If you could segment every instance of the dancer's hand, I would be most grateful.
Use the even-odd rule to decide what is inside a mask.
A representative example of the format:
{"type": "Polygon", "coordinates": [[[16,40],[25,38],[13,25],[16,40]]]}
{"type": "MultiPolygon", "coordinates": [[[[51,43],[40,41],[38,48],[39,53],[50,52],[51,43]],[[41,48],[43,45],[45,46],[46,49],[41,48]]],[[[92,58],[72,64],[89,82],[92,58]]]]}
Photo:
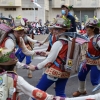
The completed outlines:
{"type": "Polygon", "coordinates": [[[29,65],[29,69],[33,71],[37,70],[36,69],[36,66],[32,65],[29,65]]]}
{"type": "Polygon", "coordinates": [[[45,57],[49,55],[45,52],[41,51],[40,54],[40,56],[44,56],[45,57]]]}
{"type": "Polygon", "coordinates": [[[29,66],[28,65],[24,65],[23,68],[24,69],[29,69],[29,66]]]}
{"type": "Polygon", "coordinates": [[[36,55],[38,55],[46,57],[48,54],[46,52],[40,51],[36,51],[36,55]]]}
{"type": "Polygon", "coordinates": [[[29,66],[25,64],[18,61],[16,64],[17,69],[18,68],[29,69],[29,66]]]}
{"type": "Polygon", "coordinates": [[[39,42],[39,46],[43,45],[45,43],[39,42]]]}

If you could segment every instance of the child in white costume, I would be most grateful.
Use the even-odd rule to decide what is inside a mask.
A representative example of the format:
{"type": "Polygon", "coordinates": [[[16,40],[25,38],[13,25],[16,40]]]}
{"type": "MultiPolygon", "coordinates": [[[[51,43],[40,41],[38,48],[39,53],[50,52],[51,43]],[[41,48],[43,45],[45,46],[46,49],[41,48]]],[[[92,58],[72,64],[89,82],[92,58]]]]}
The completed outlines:
{"type": "MultiPolygon", "coordinates": [[[[19,37],[23,37],[24,40],[26,45],[27,45],[28,49],[32,50],[31,49],[33,48],[32,44],[37,43],[39,42],[36,40],[31,39],[29,36],[28,37],[26,33],[25,35],[25,28],[24,27],[20,25],[13,29],[13,30],[8,26],[5,24],[0,24],[0,31],[1,29],[0,36],[1,36],[0,39],[1,40],[0,43],[0,47],[5,47],[9,49],[13,49],[17,48],[19,49],[18,50],[16,49],[17,52],[16,53],[17,58],[18,56],[19,62],[22,62],[25,57],[26,57],[26,64],[29,65],[31,64],[31,56],[27,56],[22,52],[20,48],[18,48],[20,46],[18,46],[19,42],[19,37]]],[[[28,73],[28,77],[31,78],[32,78],[32,73],[29,69],[28,73]]]]}
{"type": "MultiPolygon", "coordinates": [[[[0,93],[3,94],[0,98],[0,100],[9,100],[7,99],[12,100],[16,100],[17,96],[16,95],[21,92],[23,92],[25,94],[38,100],[53,100],[53,96],[46,93],[38,89],[31,85],[27,82],[20,76],[19,76],[13,71],[15,66],[17,62],[17,58],[15,57],[15,53],[12,51],[8,49],[1,48],[0,51],[0,77],[5,74],[5,72],[7,73],[8,81],[9,81],[6,87],[6,85],[5,85],[4,89],[0,93]],[[15,88],[15,90],[13,94],[11,94],[13,95],[9,97],[9,91],[3,91],[5,90],[9,90],[11,88],[13,88],[11,87],[15,88]],[[2,98],[4,98],[6,99],[2,99],[2,98]]],[[[2,88],[1,86],[4,84],[7,84],[5,83],[4,82],[5,79],[2,79],[0,86],[0,91],[2,88]]]]}

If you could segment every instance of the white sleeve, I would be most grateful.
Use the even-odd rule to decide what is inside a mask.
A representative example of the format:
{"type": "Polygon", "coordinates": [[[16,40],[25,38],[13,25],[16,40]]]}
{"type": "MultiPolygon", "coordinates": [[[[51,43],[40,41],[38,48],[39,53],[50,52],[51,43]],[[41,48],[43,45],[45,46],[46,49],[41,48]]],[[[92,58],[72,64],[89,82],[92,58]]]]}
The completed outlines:
{"type": "Polygon", "coordinates": [[[35,55],[35,51],[33,49],[32,51],[28,50],[26,46],[22,37],[20,37],[20,43],[23,45],[20,46],[22,50],[22,52],[26,55],[30,56],[35,55]]]}
{"type": "Polygon", "coordinates": [[[22,78],[24,77],[18,76],[17,83],[17,91],[20,92],[24,92],[22,93],[29,95],[27,96],[34,97],[32,95],[32,91],[37,88],[35,88],[35,87],[31,85],[26,81],[22,78]]]}
{"type": "Polygon", "coordinates": [[[42,42],[44,45],[44,43],[49,41],[50,32],[48,35],[42,42]]]}
{"type": "Polygon", "coordinates": [[[58,55],[58,54],[60,51],[63,45],[60,41],[58,41],[54,43],[48,56],[45,60],[38,64],[37,67],[39,69],[43,68],[47,63],[52,62],[53,63],[56,59],[58,55]]]}
{"type": "Polygon", "coordinates": [[[98,42],[97,40],[97,44],[100,48],[100,39],[98,42]]]}
{"type": "Polygon", "coordinates": [[[14,41],[11,39],[7,39],[5,42],[5,47],[9,49],[14,49],[15,47],[14,41]]]}
{"type": "MultiPolygon", "coordinates": [[[[47,93],[42,91],[35,87],[31,85],[26,81],[22,78],[24,77],[18,76],[17,83],[17,92],[20,92],[18,93],[22,92],[27,95],[31,97],[34,97],[35,94],[41,94],[44,93],[44,95],[46,95],[45,99],[42,100],[52,100],[54,99],[50,99],[54,97],[53,96],[48,94],[47,93]],[[41,92],[42,92],[42,93],[41,93],[41,92]]],[[[41,96],[37,95],[39,99],[39,96],[41,98],[43,97],[41,97],[42,95],[41,96]]],[[[40,99],[41,100],[43,99],[41,99],[40,99]]]]}
{"type": "Polygon", "coordinates": [[[100,93],[97,93],[99,94],[85,96],[72,98],[67,98],[64,100],[100,100],[100,93]]]}
{"type": "Polygon", "coordinates": [[[28,41],[33,42],[31,43],[35,43],[39,41],[38,40],[34,40],[28,36],[27,37],[28,41]]]}

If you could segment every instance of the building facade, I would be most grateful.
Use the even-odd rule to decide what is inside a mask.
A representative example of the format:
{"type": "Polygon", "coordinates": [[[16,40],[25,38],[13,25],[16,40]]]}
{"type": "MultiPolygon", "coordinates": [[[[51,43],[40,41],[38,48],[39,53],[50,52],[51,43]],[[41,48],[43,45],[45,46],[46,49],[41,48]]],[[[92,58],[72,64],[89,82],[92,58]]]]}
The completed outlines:
{"type": "Polygon", "coordinates": [[[38,21],[40,19],[42,19],[42,22],[45,23],[47,19],[48,20],[52,21],[56,16],[56,15],[61,14],[61,5],[64,4],[73,5],[73,10],[72,10],[69,12],[73,15],[77,15],[77,17],[78,17],[80,21],[84,21],[84,16],[87,15],[89,16],[87,17],[93,17],[94,15],[98,17],[99,19],[100,17],[100,0],[36,0],[38,4],[40,4],[42,8],[38,8],[36,5],[34,8],[34,4],[31,2],[34,0],[0,0],[0,15],[2,15],[8,17],[10,15],[15,18],[16,18],[16,16],[20,15],[25,18],[28,18],[30,22],[31,21],[35,21],[33,20],[38,21]]]}
{"type": "Polygon", "coordinates": [[[34,21],[34,19],[36,23],[39,19],[42,19],[43,24],[47,18],[48,19],[49,14],[48,16],[49,10],[49,0],[36,0],[37,2],[42,8],[38,8],[36,5],[34,8],[34,5],[32,1],[34,0],[0,0],[0,15],[8,17],[10,14],[13,18],[17,18],[15,17],[20,15],[24,18],[28,18],[30,22],[31,21],[34,21]]]}
{"type": "Polygon", "coordinates": [[[69,12],[73,15],[76,15],[79,19],[80,21],[84,21],[85,15],[86,15],[90,18],[95,17],[93,16],[98,16],[96,17],[100,18],[100,0],[49,0],[50,2],[50,15],[49,13],[50,18],[48,19],[53,19],[57,14],[61,14],[61,9],[60,8],[62,4],[73,5],[73,10],[72,10],[69,12]]]}

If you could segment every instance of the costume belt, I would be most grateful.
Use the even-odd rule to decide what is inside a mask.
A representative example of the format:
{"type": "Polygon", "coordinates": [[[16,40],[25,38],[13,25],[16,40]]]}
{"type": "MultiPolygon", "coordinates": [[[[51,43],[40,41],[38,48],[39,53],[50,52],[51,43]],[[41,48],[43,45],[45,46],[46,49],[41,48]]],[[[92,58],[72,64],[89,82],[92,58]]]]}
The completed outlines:
{"type": "Polygon", "coordinates": [[[47,68],[45,72],[46,74],[54,77],[61,78],[69,78],[70,77],[70,73],[65,71],[62,71],[52,67],[48,68],[47,68]]]}
{"type": "Polygon", "coordinates": [[[87,62],[86,63],[90,65],[100,65],[100,59],[93,60],[93,59],[87,57],[86,60],[87,62]]]}

